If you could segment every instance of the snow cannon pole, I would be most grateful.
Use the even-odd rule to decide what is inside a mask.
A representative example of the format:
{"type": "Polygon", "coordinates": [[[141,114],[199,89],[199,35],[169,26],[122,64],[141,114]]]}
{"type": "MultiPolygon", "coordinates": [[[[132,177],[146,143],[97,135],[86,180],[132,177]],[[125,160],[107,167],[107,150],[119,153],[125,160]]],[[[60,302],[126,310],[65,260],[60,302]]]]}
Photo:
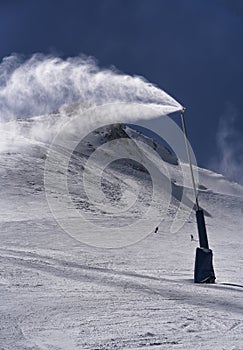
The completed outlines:
{"type": "Polygon", "coordinates": [[[182,125],[185,141],[186,148],[188,161],[189,163],[190,168],[191,176],[193,187],[195,197],[196,209],[197,210],[199,210],[199,205],[197,193],[196,188],[195,179],[193,171],[191,156],[190,152],[188,139],[187,132],[184,115],[185,109],[185,107],[183,107],[183,108],[181,111],[181,119],[182,125]]]}
{"type": "Polygon", "coordinates": [[[196,186],[191,157],[188,139],[186,125],[184,116],[185,108],[184,106],[180,113],[185,142],[187,155],[190,168],[193,189],[195,197],[196,217],[198,231],[199,243],[200,247],[198,247],[196,251],[196,255],[194,273],[194,283],[214,283],[216,278],[214,272],[213,265],[212,260],[213,262],[213,255],[212,251],[209,247],[206,228],[203,210],[200,207],[197,193],[196,186]]]}

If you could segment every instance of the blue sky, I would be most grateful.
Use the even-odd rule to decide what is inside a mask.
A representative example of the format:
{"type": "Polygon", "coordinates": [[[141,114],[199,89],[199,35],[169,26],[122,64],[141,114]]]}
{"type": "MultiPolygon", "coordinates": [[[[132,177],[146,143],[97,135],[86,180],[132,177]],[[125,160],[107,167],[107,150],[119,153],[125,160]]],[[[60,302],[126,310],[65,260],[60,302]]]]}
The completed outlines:
{"type": "Polygon", "coordinates": [[[113,65],[125,73],[141,75],[170,94],[187,107],[186,115],[190,140],[200,166],[212,168],[240,181],[243,170],[243,148],[242,144],[243,130],[243,0],[67,0],[0,0],[0,59],[14,52],[29,55],[36,52],[53,53],[64,57],[82,54],[95,56],[101,66],[106,67],[113,65]]]}

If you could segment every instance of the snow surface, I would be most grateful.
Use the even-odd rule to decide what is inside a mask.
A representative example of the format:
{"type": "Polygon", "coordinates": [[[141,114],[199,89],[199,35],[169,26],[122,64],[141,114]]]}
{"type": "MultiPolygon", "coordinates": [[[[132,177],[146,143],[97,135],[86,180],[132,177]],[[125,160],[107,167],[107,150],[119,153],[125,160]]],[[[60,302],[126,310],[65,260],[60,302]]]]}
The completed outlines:
{"type": "MultiPolygon", "coordinates": [[[[174,155],[157,143],[159,154],[165,156],[163,161],[169,170],[175,194],[157,234],[153,234],[155,226],[161,215],[160,203],[155,204],[148,236],[135,244],[117,249],[103,249],[83,244],[64,232],[53,217],[47,203],[44,187],[44,170],[48,144],[31,139],[21,133],[11,144],[12,136],[8,134],[8,147],[2,147],[0,162],[1,185],[0,242],[0,350],[41,349],[45,350],[108,349],[191,349],[239,350],[243,348],[242,252],[243,248],[242,234],[243,220],[243,188],[220,175],[204,169],[199,169],[199,185],[200,203],[207,213],[206,220],[210,245],[214,253],[214,267],[218,283],[209,285],[197,285],[193,283],[194,254],[198,243],[190,240],[190,234],[197,238],[195,214],[191,214],[182,228],[177,232],[172,234],[169,229],[178,205],[178,194],[181,184],[181,174],[174,155]]],[[[98,144],[110,136],[106,129],[92,134],[80,145],[70,161],[69,188],[72,199],[78,209],[86,213],[90,219],[111,227],[119,225],[122,234],[122,223],[143,215],[150,203],[152,189],[150,176],[144,168],[134,163],[115,162],[104,172],[102,185],[106,198],[114,207],[125,206],[138,195],[137,203],[118,217],[107,215],[89,203],[80,184],[80,176],[86,160],[98,144]]],[[[32,121],[19,120],[17,128],[27,129],[32,121]]],[[[188,201],[193,201],[192,190],[188,188],[187,195],[188,201]]],[[[127,134],[137,132],[128,128],[127,134]]],[[[56,194],[60,190],[56,183],[56,194]]],[[[81,230],[86,231],[85,222],[81,230]]],[[[89,168],[90,173],[96,170],[89,168]]]]}

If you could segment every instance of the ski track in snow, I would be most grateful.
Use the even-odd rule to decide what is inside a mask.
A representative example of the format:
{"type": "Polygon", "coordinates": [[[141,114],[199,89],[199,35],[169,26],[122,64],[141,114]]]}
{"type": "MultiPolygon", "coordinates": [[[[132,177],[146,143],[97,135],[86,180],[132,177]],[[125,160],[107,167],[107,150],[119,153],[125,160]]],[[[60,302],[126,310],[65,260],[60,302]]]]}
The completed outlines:
{"type": "MultiPolygon", "coordinates": [[[[206,218],[210,243],[214,253],[214,264],[217,281],[215,285],[194,285],[193,280],[194,256],[197,243],[190,241],[190,233],[197,234],[194,213],[179,232],[172,234],[164,229],[155,235],[151,234],[145,239],[134,245],[114,250],[108,250],[89,247],[74,240],[61,229],[52,217],[45,198],[43,186],[44,159],[41,146],[32,146],[33,153],[10,152],[1,156],[1,193],[0,288],[0,350],[7,350],[65,350],[88,349],[96,350],[127,349],[168,349],[239,350],[243,348],[242,297],[243,293],[242,272],[242,218],[243,191],[241,187],[207,170],[200,169],[200,201],[210,214],[206,218]]],[[[116,169],[111,169],[107,182],[113,178],[119,182],[119,175],[116,169]]],[[[171,164],[171,171],[178,184],[180,175],[175,165],[171,164]]],[[[173,221],[173,206],[165,222],[173,221]]],[[[73,182],[73,191],[78,183],[73,182]]],[[[75,161],[72,170],[75,175],[75,161]]],[[[144,182],[140,173],[139,181],[144,182]]],[[[142,210],[141,202],[137,210],[142,210]]],[[[124,221],[128,218],[124,213],[124,221]]]]}

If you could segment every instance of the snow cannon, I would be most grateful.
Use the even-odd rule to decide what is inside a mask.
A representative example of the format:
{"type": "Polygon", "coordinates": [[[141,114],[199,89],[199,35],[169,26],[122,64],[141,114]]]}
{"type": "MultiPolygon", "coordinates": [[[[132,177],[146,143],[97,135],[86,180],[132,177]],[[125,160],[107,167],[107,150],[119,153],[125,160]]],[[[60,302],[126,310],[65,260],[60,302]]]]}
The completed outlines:
{"type": "Polygon", "coordinates": [[[209,245],[207,235],[206,227],[203,210],[200,208],[199,203],[198,197],[196,189],[195,181],[192,164],[191,157],[188,140],[187,133],[186,125],[184,116],[185,108],[181,109],[181,118],[183,131],[184,135],[187,154],[191,174],[192,182],[195,198],[196,214],[196,218],[198,231],[199,243],[200,247],[197,247],[196,252],[194,272],[194,283],[214,283],[216,278],[214,273],[213,262],[213,254],[211,249],[209,249],[209,245]]]}
{"type": "Polygon", "coordinates": [[[216,278],[214,273],[213,264],[213,255],[212,251],[209,247],[206,228],[204,216],[204,213],[202,209],[198,208],[196,211],[196,217],[198,230],[199,242],[200,247],[196,248],[195,266],[194,271],[194,283],[214,283],[216,278]]]}

